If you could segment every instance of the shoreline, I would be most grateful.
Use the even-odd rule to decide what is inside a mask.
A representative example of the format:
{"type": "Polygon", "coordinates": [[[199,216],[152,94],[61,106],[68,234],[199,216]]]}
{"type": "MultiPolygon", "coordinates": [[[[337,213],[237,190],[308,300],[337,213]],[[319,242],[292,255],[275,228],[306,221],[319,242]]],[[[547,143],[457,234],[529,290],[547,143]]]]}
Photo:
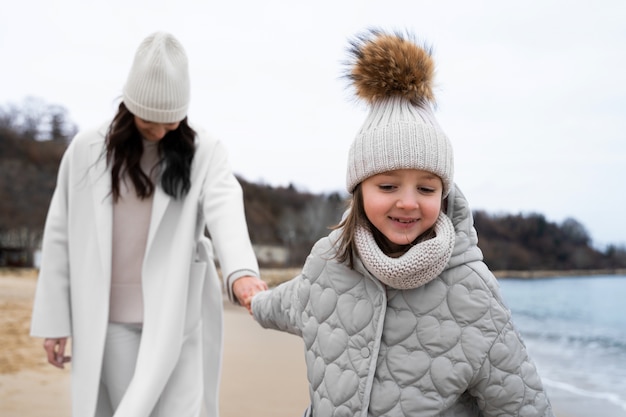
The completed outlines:
{"type": "Polygon", "coordinates": [[[561,271],[557,270],[504,270],[492,271],[496,278],[501,279],[540,279],[562,277],[579,277],[602,276],[626,276],[626,268],[617,268],[613,269],[602,269],[580,270],[565,270],[561,271]]]}

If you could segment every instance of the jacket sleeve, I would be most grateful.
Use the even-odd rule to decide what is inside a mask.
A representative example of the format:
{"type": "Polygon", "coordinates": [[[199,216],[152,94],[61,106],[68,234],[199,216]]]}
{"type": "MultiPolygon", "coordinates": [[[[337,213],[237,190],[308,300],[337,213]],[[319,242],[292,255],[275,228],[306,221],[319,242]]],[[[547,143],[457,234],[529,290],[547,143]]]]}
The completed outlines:
{"type": "Polygon", "coordinates": [[[531,416],[554,417],[550,403],[546,395],[536,368],[512,322],[509,320],[492,345],[485,360],[482,365],[477,376],[477,383],[470,389],[470,393],[477,398],[478,404],[486,417],[506,415],[515,416],[531,416]]]}
{"type": "Polygon", "coordinates": [[[201,205],[206,225],[215,247],[225,283],[226,290],[231,301],[235,300],[232,291],[232,285],[235,279],[245,275],[259,276],[258,263],[251,244],[244,211],[243,192],[241,186],[232,171],[228,161],[226,149],[218,140],[211,149],[208,162],[208,166],[204,180],[201,205]]]}
{"type": "Polygon", "coordinates": [[[31,323],[31,335],[35,337],[43,337],[54,338],[67,337],[71,335],[70,278],[68,244],[68,190],[71,155],[74,147],[71,143],[60,163],[56,187],[52,197],[45,223],[42,247],[42,261],[36,288],[31,323]]]}
{"type": "Polygon", "coordinates": [[[309,287],[308,283],[301,274],[289,281],[285,282],[270,290],[259,293],[252,299],[252,312],[255,319],[262,327],[287,332],[295,335],[302,336],[302,331],[301,326],[302,322],[303,300],[308,299],[309,287]]]}

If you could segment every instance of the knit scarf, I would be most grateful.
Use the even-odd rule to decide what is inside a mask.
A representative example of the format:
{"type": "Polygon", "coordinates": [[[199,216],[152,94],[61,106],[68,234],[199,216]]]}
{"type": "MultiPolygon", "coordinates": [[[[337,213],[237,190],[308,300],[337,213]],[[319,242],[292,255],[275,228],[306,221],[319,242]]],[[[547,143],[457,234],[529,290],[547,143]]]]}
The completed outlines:
{"type": "Polygon", "coordinates": [[[435,237],[416,244],[398,258],[392,258],[383,253],[377,244],[373,235],[366,227],[358,226],[355,235],[355,243],[362,261],[366,268],[383,283],[393,288],[403,290],[417,288],[429,282],[438,276],[445,268],[452,254],[455,242],[455,234],[454,227],[450,219],[441,212],[435,224],[435,237]]]}

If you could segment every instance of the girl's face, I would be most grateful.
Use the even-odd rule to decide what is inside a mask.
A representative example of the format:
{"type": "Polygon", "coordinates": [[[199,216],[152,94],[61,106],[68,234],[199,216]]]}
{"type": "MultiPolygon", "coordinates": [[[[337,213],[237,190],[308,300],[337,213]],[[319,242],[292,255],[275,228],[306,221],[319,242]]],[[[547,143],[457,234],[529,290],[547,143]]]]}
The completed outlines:
{"type": "Polygon", "coordinates": [[[398,245],[405,245],[409,244],[434,225],[440,213],[442,202],[443,185],[441,179],[436,175],[426,171],[411,169],[402,169],[378,174],[364,180],[361,185],[365,213],[370,222],[392,243],[398,245]]]}
{"type": "Polygon", "coordinates": [[[180,122],[170,123],[159,123],[147,121],[140,118],[134,115],[135,124],[141,135],[145,139],[152,142],[157,142],[164,138],[165,135],[169,132],[175,130],[180,126],[180,122]]]}

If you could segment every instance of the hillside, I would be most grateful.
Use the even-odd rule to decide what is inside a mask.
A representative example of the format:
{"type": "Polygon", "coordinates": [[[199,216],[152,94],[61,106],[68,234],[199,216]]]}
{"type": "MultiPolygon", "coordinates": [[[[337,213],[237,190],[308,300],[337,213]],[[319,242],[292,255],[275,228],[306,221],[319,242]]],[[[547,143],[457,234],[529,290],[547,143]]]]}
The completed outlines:
{"type": "MultiPolygon", "coordinates": [[[[561,224],[550,223],[540,214],[521,215],[515,214],[494,216],[481,210],[474,213],[479,242],[487,263],[494,270],[560,270],[626,268],[626,248],[610,247],[604,252],[594,249],[585,228],[574,219],[569,219],[561,224]]],[[[20,249],[36,247],[39,243],[49,202],[53,192],[59,163],[67,141],[37,141],[18,136],[9,130],[0,128],[0,242],[0,266],[16,263],[31,264],[32,259],[18,256],[20,249]]],[[[238,177],[244,191],[245,207],[248,225],[253,244],[286,247],[289,251],[287,266],[300,266],[314,242],[328,233],[328,228],[338,222],[346,203],[339,194],[313,194],[299,191],[294,187],[277,187],[249,182],[238,177]]]]}

